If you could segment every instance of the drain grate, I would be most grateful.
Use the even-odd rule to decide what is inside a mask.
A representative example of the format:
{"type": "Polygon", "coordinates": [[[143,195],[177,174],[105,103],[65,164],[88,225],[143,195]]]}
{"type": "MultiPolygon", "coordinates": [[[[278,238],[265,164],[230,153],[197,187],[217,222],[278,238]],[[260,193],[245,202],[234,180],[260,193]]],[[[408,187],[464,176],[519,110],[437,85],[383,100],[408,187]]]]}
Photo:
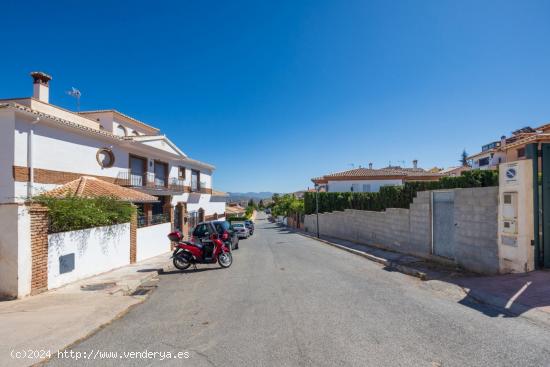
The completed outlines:
{"type": "Polygon", "coordinates": [[[116,282],[104,282],[106,283],[101,283],[89,284],[81,286],[81,290],[86,291],[95,291],[102,290],[116,286],[116,282]]]}
{"type": "Polygon", "coordinates": [[[156,288],[156,286],[152,286],[148,285],[150,286],[141,286],[137,288],[136,289],[136,290],[129,295],[133,296],[138,296],[145,295],[152,291],[152,290],[156,288]]]}
{"type": "Polygon", "coordinates": [[[137,288],[132,294],[131,292],[131,296],[137,296],[144,295],[150,292],[152,290],[148,288],[137,288]]]}

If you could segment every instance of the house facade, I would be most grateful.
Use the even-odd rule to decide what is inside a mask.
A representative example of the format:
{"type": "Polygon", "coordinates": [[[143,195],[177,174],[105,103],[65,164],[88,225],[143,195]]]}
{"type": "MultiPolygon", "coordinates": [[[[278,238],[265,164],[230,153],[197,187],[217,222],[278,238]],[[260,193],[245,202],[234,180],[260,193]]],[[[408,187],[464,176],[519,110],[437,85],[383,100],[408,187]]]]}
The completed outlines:
{"type": "Polygon", "coordinates": [[[132,188],[157,197],[159,201],[153,204],[139,204],[140,224],[144,226],[172,220],[176,228],[184,230],[198,220],[221,218],[225,212],[225,199],[212,194],[212,177],[214,166],[189,157],[156,128],[115,110],[72,112],[49,103],[49,86],[51,77],[43,73],[32,73],[34,93],[31,98],[0,99],[0,204],[21,203],[34,195],[50,190],[84,175],[91,176],[122,186],[132,188]]]}
{"type": "Polygon", "coordinates": [[[526,127],[516,130],[508,137],[502,136],[500,140],[492,142],[483,146],[481,152],[472,155],[467,158],[471,163],[472,169],[491,170],[496,170],[499,164],[519,160],[525,159],[525,145],[535,142],[550,141],[550,123],[536,128],[526,127]]]}
{"type": "Polygon", "coordinates": [[[379,169],[373,168],[371,163],[368,168],[360,168],[328,174],[323,176],[312,179],[312,182],[317,185],[322,190],[328,192],[378,192],[382,186],[397,186],[402,185],[408,181],[437,181],[442,175],[438,173],[427,171],[417,166],[417,161],[413,161],[413,168],[406,168],[391,166],[379,169]]]}
{"type": "Polygon", "coordinates": [[[33,97],[0,99],[0,295],[22,297],[60,286],[75,280],[168,252],[171,245],[166,235],[176,228],[188,236],[190,228],[198,221],[225,218],[226,194],[212,189],[214,166],[191,158],[156,128],[115,110],[106,110],[75,112],[51,104],[49,100],[50,75],[39,72],[33,72],[33,97]],[[129,223],[50,234],[48,210],[29,199],[42,193],[56,195],[66,191],[87,196],[108,192],[117,193],[138,207],[138,213],[129,223]]]}

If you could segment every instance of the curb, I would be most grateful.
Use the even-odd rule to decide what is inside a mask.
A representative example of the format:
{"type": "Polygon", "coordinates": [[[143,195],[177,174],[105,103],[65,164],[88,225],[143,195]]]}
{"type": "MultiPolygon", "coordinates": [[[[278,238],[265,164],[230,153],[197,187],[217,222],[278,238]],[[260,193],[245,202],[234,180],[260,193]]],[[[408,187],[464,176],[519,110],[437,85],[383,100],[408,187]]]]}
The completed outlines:
{"type": "Polygon", "coordinates": [[[413,268],[379,257],[372,255],[362,251],[357,250],[341,245],[313,236],[311,236],[301,232],[292,230],[293,232],[308,238],[313,239],[326,244],[340,249],[354,254],[365,258],[374,262],[379,263],[391,269],[394,269],[402,273],[412,276],[416,277],[424,281],[428,279],[427,274],[423,272],[413,268]]]}

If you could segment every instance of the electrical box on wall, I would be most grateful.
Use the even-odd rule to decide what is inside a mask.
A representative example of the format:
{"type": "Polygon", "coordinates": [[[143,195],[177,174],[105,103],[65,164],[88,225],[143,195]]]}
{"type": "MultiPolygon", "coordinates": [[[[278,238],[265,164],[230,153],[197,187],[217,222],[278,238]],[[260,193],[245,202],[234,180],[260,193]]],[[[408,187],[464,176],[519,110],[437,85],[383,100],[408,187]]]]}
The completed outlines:
{"type": "Polygon", "coordinates": [[[517,192],[504,192],[502,200],[502,232],[509,234],[516,234],[517,232],[518,202],[517,196],[518,196],[517,192]]]}

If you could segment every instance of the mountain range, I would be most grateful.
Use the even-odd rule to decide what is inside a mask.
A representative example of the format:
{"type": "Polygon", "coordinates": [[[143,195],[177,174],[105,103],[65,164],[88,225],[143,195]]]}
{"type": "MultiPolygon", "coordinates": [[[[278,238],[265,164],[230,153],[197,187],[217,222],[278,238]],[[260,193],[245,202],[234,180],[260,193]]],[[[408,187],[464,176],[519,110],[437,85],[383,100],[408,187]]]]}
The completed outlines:
{"type": "Polygon", "coordinates": [[[271,198],[274,193],[272,192],[243,192],[245,193],[237,192],[229,192],[229,199],[232,201],[242,201],[246,200],[247,201],[251,199],[258,201],[262,199],[271,199],[271,198]]]}

